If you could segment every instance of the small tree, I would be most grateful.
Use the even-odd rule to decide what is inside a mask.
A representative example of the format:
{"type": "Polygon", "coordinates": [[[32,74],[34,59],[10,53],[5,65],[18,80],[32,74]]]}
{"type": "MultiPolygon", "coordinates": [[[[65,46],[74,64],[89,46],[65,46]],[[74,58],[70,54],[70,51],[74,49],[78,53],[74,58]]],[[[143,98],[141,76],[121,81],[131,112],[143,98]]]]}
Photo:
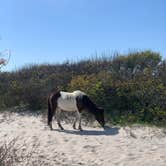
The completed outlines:
{"type": "Polygon", "coordinates": [[[8,64],[9,61],[11,56],[11,51],[8,49],[4,50],[6,51],[0,52],[0,69],[8,64]],[[5,55],[5,57],[8,56],[8,58],[3,58],[5,55]]]}

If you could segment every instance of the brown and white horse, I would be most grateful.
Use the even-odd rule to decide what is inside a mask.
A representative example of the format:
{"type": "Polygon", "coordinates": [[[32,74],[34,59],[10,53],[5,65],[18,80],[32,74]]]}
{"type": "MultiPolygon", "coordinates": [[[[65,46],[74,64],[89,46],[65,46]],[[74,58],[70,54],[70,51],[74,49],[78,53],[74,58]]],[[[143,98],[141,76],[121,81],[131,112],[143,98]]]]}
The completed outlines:
{"type": "Polygon", "coordinates": [[[73,125],[73,128],[76,129],[76,123],[78,119],[79,123],[78,129],[81,130],[82,130],[81,123],[81,114],[83,110],[86,110],[94,115],[96,120],[98,121],[100,125],[104,128],[105,123],[104,118],[104,111],[102,108],[98,108],[90,99],[84,92],[78,90],[71,93],[62,91],[54,92],[50,93],[48,99],[48,126],[49,124],[51,131],[52,129],[52,119],[55,114],[56,114],[57,122],[61,130],[64,130],[60,122],[60,115],[61,111],[72,111],[76,112],[77,115],[73,125]]]}

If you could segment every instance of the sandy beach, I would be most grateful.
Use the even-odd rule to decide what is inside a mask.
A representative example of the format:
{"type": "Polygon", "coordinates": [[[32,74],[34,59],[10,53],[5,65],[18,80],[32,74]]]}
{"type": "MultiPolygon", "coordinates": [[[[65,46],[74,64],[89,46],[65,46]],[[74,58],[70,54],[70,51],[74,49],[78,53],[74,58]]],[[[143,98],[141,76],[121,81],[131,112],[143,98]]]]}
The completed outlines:
{"type": "Polygon", "coordinates": [[[58,129],[55,119],[53,124],[54,130],[52,131],[48,128],[41,115],[24,114],[12,113],[0,113],[0,145],[9,144],[11,140],[15,139],[14,147],[19,149],[17,154],[31,154],[28,160],[23,160],[15,165],[47,165],[54,166],[58,165],[67,166],[76,166],[78,165],[93,166],[165,166],[166,164],[166,129],[154,127],[146,127],[135,125],[132,127],[119,127],[115,126],[107,127],[106,131],[101,128],[83,126],[84,131],[81,132],[72,128],[72,124],[62,123],[65,129],[63,132],[58,129]]]}

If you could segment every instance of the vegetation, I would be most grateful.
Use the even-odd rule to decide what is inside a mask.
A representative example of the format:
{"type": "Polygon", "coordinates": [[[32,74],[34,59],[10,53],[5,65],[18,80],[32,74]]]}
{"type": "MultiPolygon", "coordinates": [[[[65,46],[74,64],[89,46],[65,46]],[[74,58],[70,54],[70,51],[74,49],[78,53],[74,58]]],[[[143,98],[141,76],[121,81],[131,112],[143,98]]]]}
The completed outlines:
{"type": "Polygon", "coordinates": [[[39,156],[41,155],[35,155],[37,152],[37,154],[39,153],[38,148],[39,144],[38,146],[36,139],[33,143],[33,144],[32,148],[28,143],[25,143],[25,142],[20,145],[19,144],[19,137],[17,137],[8,142],[0,142],[0,166],[12,166],[21,165],[28,166],[32,166],[41,165],[39,166],[49,165],[49,162],[44,160],[44,159],[39,156]]]}
{"type": "Polygon", "coordinates": [[[47,64],[27,66],[19,70],[11,72],[0,72],[0,109],[3,110],[6,108],[18,106],[34,110],[45,109],[47,105],[46,103],[47,95],[52,89],[68,91],[79,89],[85,92],[100,106],[105,108],[107,116],[114,122],[122,123],[123,122],[141,122],[152,123],[158,125],[166,125],[166,60],[163,61],[159,53],[148,51],[144,51],[142,52],[134,52],[127,55],[122,55],[99,57],[94,58],[77,62],[66,62],[62,64],[57,64],[53,65],[47,64]]]}

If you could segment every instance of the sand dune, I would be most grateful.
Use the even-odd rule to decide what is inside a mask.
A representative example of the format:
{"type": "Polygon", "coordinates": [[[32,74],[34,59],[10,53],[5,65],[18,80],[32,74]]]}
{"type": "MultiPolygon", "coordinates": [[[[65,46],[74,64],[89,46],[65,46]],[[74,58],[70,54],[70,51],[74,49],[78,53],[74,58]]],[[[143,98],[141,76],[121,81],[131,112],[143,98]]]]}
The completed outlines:
{"type": "Polygon", "coordinates": [[[112,166],[116,165],[123,166],[166,166],[166,130],[153,127],[143,127],[139,126],[129,127],[120,127],[113,126],[104,130],[100,128],[88,127],[83,126],[85,130],[82,132],[72,129],[72,125],[63,123],[65,130],[61,131],[58,129],[55,121],[53,125],[55,129],[51,132],[44,122],[41,116],[37,116],[25,114],[21,115],[16,113],[6,114],[2,113],[4,114],[0,114],[0,146],[5,142],[10,142],[12,139],[17,138],[16,145],[14,146],[20,147],[20,149],[26,153],[31,152],[31,155],[29,164],[25,161],[15,164],[18,165],[32,165],[33,161],[38,161],[38,165],[44,165],[57,166],[55,165],[72,166],[82,165],[91,166],[112,166]]]}

